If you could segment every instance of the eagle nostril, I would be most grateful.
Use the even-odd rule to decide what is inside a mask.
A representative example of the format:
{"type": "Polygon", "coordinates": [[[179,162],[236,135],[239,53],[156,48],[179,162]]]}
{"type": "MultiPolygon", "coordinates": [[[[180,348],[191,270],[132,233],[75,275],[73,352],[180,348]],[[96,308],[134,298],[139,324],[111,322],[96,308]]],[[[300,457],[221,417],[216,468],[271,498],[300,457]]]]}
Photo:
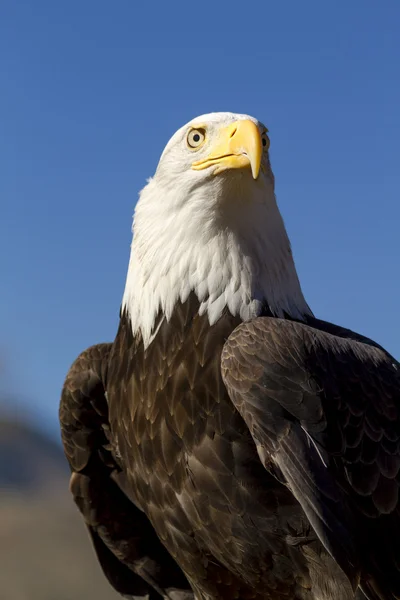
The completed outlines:
{"type": "Polygon", "coordinates": [[[232,132],[231,131],[230,138],[232,138],[234,136],[237,131],[237,127],[235,127],[232,132]]]}

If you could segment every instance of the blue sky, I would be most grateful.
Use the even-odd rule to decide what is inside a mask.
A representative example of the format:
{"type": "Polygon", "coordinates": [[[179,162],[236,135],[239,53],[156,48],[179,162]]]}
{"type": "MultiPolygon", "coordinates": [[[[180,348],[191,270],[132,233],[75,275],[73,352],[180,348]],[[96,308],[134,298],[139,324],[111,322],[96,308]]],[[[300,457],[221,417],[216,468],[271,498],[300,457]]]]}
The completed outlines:
{"type": "Polygon", "coordinates": [[[400,354],[399,328],[400,114],[400,40],[398,34],[400,7],[398,0],[345,2],[297,1],[231,3],[205,2],[190,3],[87,0],[51,1],[2,0],[0,11],[0,209],[0,355],[4,356],[8,384],[21,398],[16,409],[23,409],[25,401],[31,415],[42,420],[57,435],[58,400],[64,376],[75,356],[90,344],[114,339],[127,268],[131,238],[131,218],[138,193],[155,169],[161,151],[173,132],[192,117],[207,112],[222,110],[250,113],[264,121],[270,129],[272,162],[277,182],[277,196],[292,242],[296,262],[305,295],[317,315],[373,337],[399,358],[400,354]]]}

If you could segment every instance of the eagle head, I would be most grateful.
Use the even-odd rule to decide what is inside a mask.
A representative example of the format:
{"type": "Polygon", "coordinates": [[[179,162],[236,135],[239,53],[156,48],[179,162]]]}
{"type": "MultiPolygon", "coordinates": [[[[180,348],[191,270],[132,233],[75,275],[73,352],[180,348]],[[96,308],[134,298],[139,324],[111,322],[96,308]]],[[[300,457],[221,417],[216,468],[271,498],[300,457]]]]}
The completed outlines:
{"type": "Polygon", "coordinates": [[[141,193],[135,209],[131,255],[123,303],[129,315],[134,331],[140,330],[145,343],[150,343],[154,332],[154,325],[160,312],[169,319],[176,304],[185,302],[192,291],[199,300],[199,314],[207,313],[210,324],[216,323],[225,309],[245,320],[260,314],[263,305],[267,304],[273,314],[280,316],[286,312],[297,317],[310,312],[302,294],[294,265],[290,244],[275,198],[274,181],[269,154],[270,142],[266,126],[252,116],[230,113],[213,113],[197,117],[179,129],[168,142],[162,153],[155,173],[141,193]]]}

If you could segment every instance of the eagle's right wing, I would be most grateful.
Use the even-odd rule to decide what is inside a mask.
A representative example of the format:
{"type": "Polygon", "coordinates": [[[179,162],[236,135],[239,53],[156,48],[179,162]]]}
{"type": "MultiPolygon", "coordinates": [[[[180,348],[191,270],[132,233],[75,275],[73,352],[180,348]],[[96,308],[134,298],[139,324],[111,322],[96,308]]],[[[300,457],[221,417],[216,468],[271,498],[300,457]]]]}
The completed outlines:
{"type": "Polygon", "coordinates": [[[72,472],[70,483],[71,492],[87,526],[99,561],[106,576],[113,587],[124,597],[154,600],[162,598],[177,600],[193,600],[193,593],[184,574],[162,544],[145,514],[137,508],[124,492],[124,474],[112,451],[106,394],[107,369],[111,344],[100,344],[89,348],[78,357],[69,370],[62,391],[59,414],[63,447],[72,472]]]}

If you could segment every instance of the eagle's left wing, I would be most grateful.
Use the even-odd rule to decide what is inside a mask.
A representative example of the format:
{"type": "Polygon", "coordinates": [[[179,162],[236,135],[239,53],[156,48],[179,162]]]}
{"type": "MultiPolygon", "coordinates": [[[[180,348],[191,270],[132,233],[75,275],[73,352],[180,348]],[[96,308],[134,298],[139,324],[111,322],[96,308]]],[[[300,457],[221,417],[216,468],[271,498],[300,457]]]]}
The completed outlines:
{"type": "Polygon", "coordinates": [[[368,598],[390,600],[400,597],[400,508],[398,494],[400,479],[400,368],[398,363],[379,347],[351,339],[338,327],[336,335],[301,323],[271,318],[259,318],[251,322],[240,325],[227,340],[222,353],[222,375],[230,397],[250,430],[265,468],[289,488],[301,505],[319,538],[348,576],[355,588],[359,582],[368,598]]]}

